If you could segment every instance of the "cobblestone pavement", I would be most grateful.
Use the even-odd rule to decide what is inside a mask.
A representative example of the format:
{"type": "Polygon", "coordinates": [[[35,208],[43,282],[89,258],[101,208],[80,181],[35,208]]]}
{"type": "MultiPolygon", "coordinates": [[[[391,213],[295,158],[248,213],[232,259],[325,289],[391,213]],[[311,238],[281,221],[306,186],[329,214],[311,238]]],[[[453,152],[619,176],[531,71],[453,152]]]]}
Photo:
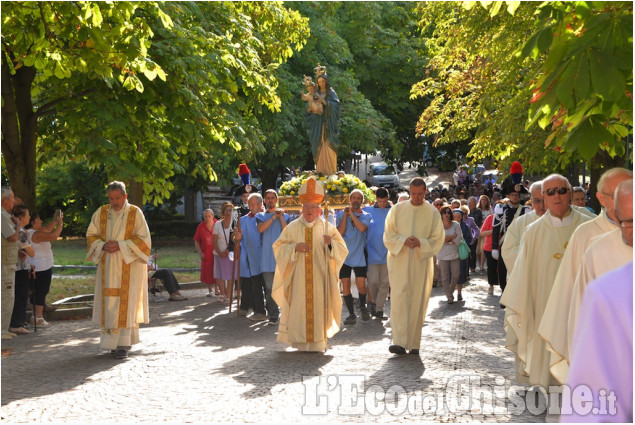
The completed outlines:
{"type": "Polygon", "coordinates": [[[518,400],[502,399],[507,387],[513,384],[513,355],[504,348],[503,311],[498,304],[498,296],[488,296],[483,274],[476,274],[464,291],[465,302],[447,305],[441,288],[434,288],[424,327],[420,355],[394,356],[387,351],[390,341],[390,321],[382,322],[375,319],[346,327],[330,341],[330,347],[325,354],[294,352],[276,341],[277,326],[252,322],[236,315],[204,295],[205,289],[183,291],[189,300],[181,302],[150,302],[150,324],[141,327],[141,341],[126,360],[116,360],[98,347],[98,329],[87,319],[54,322],[51,327],[3,342],[1,414],[4,423],[149,423],[295,422],[316,423],[343,422],[545,422],[545,414],[515,413],[509,411],[505,405],[518,406],[518,400]],[[490,402],[483,410],[481,402],[467,403],[470,375],[475,388],[477,377],[486,400],[494,393],[499,396],[496,409],[492,414],[490,402]],[[448,381],[466,385],[445,388],[448,381]]]}

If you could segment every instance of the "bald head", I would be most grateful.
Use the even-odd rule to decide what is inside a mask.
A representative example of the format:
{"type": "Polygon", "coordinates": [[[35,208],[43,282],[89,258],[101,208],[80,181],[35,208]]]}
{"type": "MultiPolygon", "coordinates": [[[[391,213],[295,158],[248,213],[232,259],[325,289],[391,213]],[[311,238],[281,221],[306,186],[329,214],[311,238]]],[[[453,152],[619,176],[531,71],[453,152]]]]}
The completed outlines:
{"type": "Polygon", "coordinates": [[[616,188],[614,195],[614,212],[622,234],[622,238],[625,244],[633,247],[633,179],[622,181],[616,188]]]}
{"type": "Polygon", "coordinates": [[[614,202],[615,201],[614,196],[616,189],[621,182],[628,180],[632,180],[633,176],[632,171],[619,167],[618,167],[607,170],[598,180],[596,196],[601,205],[605,210],[607,215],[611,220],[615,221],[614,202]]]}
{"type": "Polygon", "coordinates": [[[620,167],[616,167],[608,170],[604,172],[598,181],[597,186],[598,192],[603,192],[612,196],[618,184],[625,180],[632,179],[633,177],[633,172],[628,169],[620,167]]]}

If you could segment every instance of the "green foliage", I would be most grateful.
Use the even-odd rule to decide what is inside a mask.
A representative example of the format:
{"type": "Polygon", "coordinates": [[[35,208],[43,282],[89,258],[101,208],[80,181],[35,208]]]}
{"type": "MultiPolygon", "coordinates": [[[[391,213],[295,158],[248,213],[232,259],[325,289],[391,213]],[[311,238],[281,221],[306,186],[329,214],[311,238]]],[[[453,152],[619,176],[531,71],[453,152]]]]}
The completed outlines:
{"type": "MultiPolygon", "coordinates": [[[[42,94],[43,85],[54,77],[58,80],[70,79],[74,75],[81,75],[105,81],[111,88],[118,80],[126,89],[143,91],[143,85],[136,75],[142,73],[165,80],[165,74],[161,67],[150,59],[147,53],[153,33],[146,21],[137,16],[139,3],[128,2],[3,2],[1,6],[3,39],[2,48],[3,57],[12,72],[23,67],[33,67],[38,71],[33,88],[34,97],[42,94]]],[[[158,15],[164,16],[164,26],[169,27],[171,22],[166,18],[156,2],[149,2],[142,6],[158,15]]],[[[46,96],[41,96],[41,101],[47,101],[46,96]]]]}
{"type": "Polygon", "coordinates": [[[500,169],[507,169],[512,161],[520,159],[528,173],[554,168],[558,156],[557,152],[542,150],[546,132],[539,128],[525,128],[528,107],[529,87],[540,65],[532,60],[515,55],[519,46],[530,34],[534,26],[537,4],[526,2],[511,5],[515,14],[492,14],[481,6],[470,9],[471,4],[461,4],[457,2],[430,2],[419,6],[421,33],[431,58],[425,78],[412,87],[412,96],[426,98],[428,102],[417,122],[417,131],[433,140],[435,146],[450,143],[470,143],[471,149],[468,155],[475,163],[490,157],[500,162],[500,169]]]}
{"type": "Polygon", "coordinates": [[[632,115],[633,25],[632,2],[546,2],[539,7],[535,31],[522,49],[522,56],[543,60],[540,73],[532,85],[533,93],[527,127],[537,124],[550,132],[545,146],[555,145],[558,150],[577,153],[586,160],[593,158],[601,148],[612,157],[625,155],[625,137],[632,132],[632,115]]]}
{"type": "Polygon", "coordinates": [[[92,215],[98,207],[106,203],[105,188],[107,181],[107,176],[103,169],[91,170],[85,162],[68,162],[52,161],[41,169],[37,190],[38,202],[36,209],[45,222],[53,216],[54,211],[57,207],[63,211],[65,227],[62,236],[85,236],[92,215]]]}
{"type": "Polygon", "coordinates": [[[257,117],[266,136],[266,152],[255,155],[253,160],[264,172],[277,173],[282,167],[313,165],[304,120],[305,105],[300,96],[303,90],[302,75],[314,76],[314,68],[319,63],[326,66],[330,82],[341,101],[341,116],[339,161],[343,163],[353,150],[373,154],[378,150],[390,157],[398,157],[407,134],[414,135],[412,122],[416,116],[416,108],[412,108],[410,122],[403,111],[409,109],[408,91],[415,78],[418,61],[407,59],[408,67],[403,67],[404,60],[419,54],[409,43],[414,37],[408,38],[408,27],[403,28],[404,22],[408,22],[408,4],[356,2],[345,3],[327,2],[292,2],[284,3],[309,19],[311,35],[305,47],[277,70],[276,75],[280,83],[278,91],[282,100],[281,112],[273,114],[266,111],[257,117]],[[404,70],[395,73],[396,68],[404,70]]]}
{"type": "MultiPolygon", "coordinates": [[[[46,120],[39,119],[38,153],[41,165],[51,158],[88,162],[93,169],[103,166],[110,178],[144,183],[144,199],[157,205],[169,197],[174,188],[175,175],[189,175],[188,184],[202,186],[218,177],[232,174],[239,151],[256,152],[263,149],[263,137],[256,114],[264,110],[277,112],[281,107],[274,70],[304,44],[308,31],[306,19],[274,2],[176,2],[104,3],[100,2],[68,3],[6,3],[2,4],[3,40],[14,39],[3,44],[4,57],[17,68],[37,67],[38,77],[32,82],[31,93],[37,109],[36,119],[46,115],[46,120]],[[24,42],[18,32],[44,35],[40,44],[24,42]],[[40,19],[39,10],[44,9],[47,19],[40,19]],[[51,75],[64,76],[63,82],[51,75]],[[60,64],[50,64],[51,58],[60,64]]],[[[9,167],[23,167],[16,160],[9,167]]],[[[6,135],[3,126],[3,154],[6,135]]],[[[31,147],[14,150],[29,152],[31,147]]],[[[16,172],[12,181],[20,180],[16,172]]]]}
{"type": "Polygon", "coordinates": [[[373,107],[389,120],[394,130],[394,135],[389,133],[381,137],[378,147],[386,161],[402,166],[404,162],[420,162],[423,149],[423,139],[417,138],[414,129],[414,124],[425,104],[426,99],[410,99],[410,92],[412,85],[424,77],[424,70],[427,63],[427,50],[418,32],[418,24],[415,11],[418,4],[412,2],[344,2],[338,12],[339,19],[338,30],[346,40],[354,59],[351,64],[355,77],[359,82],[359,90],[369,100],[373,107]]]}

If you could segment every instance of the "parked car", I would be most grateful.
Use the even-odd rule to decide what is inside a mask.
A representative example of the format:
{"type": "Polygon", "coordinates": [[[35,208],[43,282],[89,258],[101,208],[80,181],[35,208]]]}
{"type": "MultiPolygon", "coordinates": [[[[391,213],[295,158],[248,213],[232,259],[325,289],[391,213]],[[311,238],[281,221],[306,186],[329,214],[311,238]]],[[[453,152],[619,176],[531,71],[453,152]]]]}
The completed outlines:
{"type": "Polygon", "coordinates": [[[394,166],[382,162],[371,164],[369,167],[366,180],[368,185],[387,188],[399,188],[400,186],[399,176],[394,166]]]}

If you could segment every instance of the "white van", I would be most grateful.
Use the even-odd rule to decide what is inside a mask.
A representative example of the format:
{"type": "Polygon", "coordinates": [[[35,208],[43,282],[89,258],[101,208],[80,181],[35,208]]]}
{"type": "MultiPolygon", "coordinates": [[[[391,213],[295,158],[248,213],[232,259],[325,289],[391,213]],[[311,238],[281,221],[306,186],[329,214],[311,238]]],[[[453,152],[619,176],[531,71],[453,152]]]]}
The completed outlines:
{"type": "Polygon", "coordinates": [[[371,164],[369,167],[366,180],[370,186],[374,186],[388,188],[400,188],[400,182],[398,174],[394,167],[383,162],[371,164]]]}

